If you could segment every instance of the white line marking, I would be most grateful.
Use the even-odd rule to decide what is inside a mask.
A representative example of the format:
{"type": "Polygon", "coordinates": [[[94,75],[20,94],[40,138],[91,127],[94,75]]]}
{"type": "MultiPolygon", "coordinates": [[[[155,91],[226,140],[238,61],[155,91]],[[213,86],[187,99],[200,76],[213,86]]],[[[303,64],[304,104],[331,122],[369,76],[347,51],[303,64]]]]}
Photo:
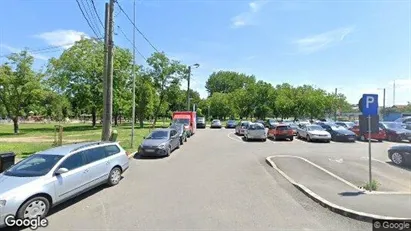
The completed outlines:
{"type": "MultiPolygon", "coordinates": [[[[375,161],[380,163],[387,164],[385,161],[383,161],[373,158],[371,158],[372,161],[375,161]]],[[[370,158],[366,157],[361,157],[361,159],[366,160],[368,160],[370,158]]]]}
{"type": "Polygon", "coordinates": [[[351,187],[357,190],[362,191],[366,191],[362,189],[361,189],[355,185],[348,181],[338,176],[331,172],[316,164],[302,157],[297,156],[281,155],[271,156],[273,157],[282,157],[295,158],[300,159],[323,171],[333,177],[337,179],[351,187]]]}
{"type": "Polygon", "coordinates": [[[231,135],[235,133],[232,132],[230,133],[228,133],[227,136],[229,139],[239,142],[243,143],[242,139],[240,137],[236,136],[236,139],[230,136],[231,135]]]}
{"type": "Polygon", "coordinates": [[[312,162],[302,157],[289,155],[277,155],[273,156],[267,157],[267,161],[269,161],[272,166],[276,166],[272,168],[275,168],[282,175],[293,184],[297,184],[294,180],[287,175],[275,165],[275,164],[271,159],[271,158],[280,157],[287,157],[300,159],[314,166],[328,174],[333,177],[337,179],[351,187],[366,194],[378,194],[391,195],[389,194],[396,195],[411,195],[411,192],[407,192],[395,191],[391,192],[375,191],[367,191],[356,186],[350,182],[338,176],[331,172],[312,162]]]}

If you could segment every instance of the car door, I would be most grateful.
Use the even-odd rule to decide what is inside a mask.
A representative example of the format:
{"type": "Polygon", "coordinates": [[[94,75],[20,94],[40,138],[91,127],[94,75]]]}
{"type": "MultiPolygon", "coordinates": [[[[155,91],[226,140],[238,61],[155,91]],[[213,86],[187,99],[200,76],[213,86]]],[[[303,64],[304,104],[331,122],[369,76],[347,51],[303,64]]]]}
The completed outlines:
{"type": "Polygon", "coordinates": [[[80,193],[86,189],[88,184],[88,176],[89,170],[86,164],[85,158],[82,152],[77,153],[73,154],[64,160],[59,166],[56,170],[62,168],[67,168],[68,172],[60,174],[54,174],[55,182],[54,180],[55,193],[57,200],[55,201],[56,203],[67,199],[75,195],[80,193]]]}
{"type": "Polygon", "coordinates": [[[89,171],[88,175],[88,179],[89,183],[88,187],[93,187],[107,180],[108,178],[109,173],[111,169],[110,162],[110,160],[107,156],[104,146],[100,146],[102,147],[97,147],[89,149],[84,151],[84,154],[89,171]]]}
{"type": "Polygon", "coordinates": [[[178,145],[179,141],[178,137],[177,132],[176,130],[171,130],[170,133],[170,140],[171,140],[170,142],[172,146],[172,149],[175,149],[178,145]]]}

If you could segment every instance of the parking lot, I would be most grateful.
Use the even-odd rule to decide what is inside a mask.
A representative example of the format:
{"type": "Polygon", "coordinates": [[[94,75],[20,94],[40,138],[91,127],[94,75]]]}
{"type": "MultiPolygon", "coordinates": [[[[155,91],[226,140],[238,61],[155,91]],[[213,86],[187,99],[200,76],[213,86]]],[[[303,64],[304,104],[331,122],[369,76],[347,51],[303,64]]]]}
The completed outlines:
{"type": "MultiPolygon", "coordinates": [[[[170,157],[153,159],[136,156],[130,162],[130,167],[120,184],[114,187],[100,187],[54,208],[48,218],[50,223],[46,230],[111,229],[168,229],[216,229],[220,230],[235,229],[263,230],[274,229],[278,230],[293,229],[336,229],[371,230],[371,224],[341,216],[322,207],[307,197],[295,188],[273,169],[266,164],[265,160],[268,156],[283,155],[303,157],[344,178],[355,184],[364,184],[368,178],[368,143],[359,142],[351,143],[310,143],[301,140],[287,141],[245,142],[230,129],[207,129],[199,129],[180,149],[173,152],[170,157]]],[[[411,170],[390,166],[386,151],[394,142],[373,143],[373,172],[377,180],[381,181],[381,188],[385,191],[411,191],[411,170]]],[[[295,171],[300,174],[304,174],[304,169],[296,167],[295,171]]]]}

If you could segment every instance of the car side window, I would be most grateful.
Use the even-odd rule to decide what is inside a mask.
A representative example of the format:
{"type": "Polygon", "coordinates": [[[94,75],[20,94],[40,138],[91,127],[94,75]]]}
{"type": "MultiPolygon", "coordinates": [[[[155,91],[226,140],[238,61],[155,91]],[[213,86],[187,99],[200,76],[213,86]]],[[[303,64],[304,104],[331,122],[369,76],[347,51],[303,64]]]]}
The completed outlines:
{"type": "Polygon", "coordinates": [[[170,137],[172,137],[176,135],[178,133],[174,130],[171,130],[170,135],[170,137]]]}
{"type": "Polygon", "coordinates": [[[59,167],[60,168],[65,168],[69,170],[69,171],[81,167],[85,165],[85,161],[82,152],[80,152],[72,155],[65,160],[63,162],[59,167]]]}
{"type": "Polygon", "coordinates": [[[88,164],[93,162],[98,161],[105,158],[106,156],[106,152],[104,148],[105,147],[96,147],[98,148],[94,148],[87,150],[85,150],[84,153],[85,156],[87,161],[86,163],[88,164]]]}
{"type": "Polygon", "coordinates": [[[120,151],[120,150],[117,145],[107,145],[109,146],[105,146],[104,148],[106,155],[107,156],[111,156],[119,153],[120,151]]]}

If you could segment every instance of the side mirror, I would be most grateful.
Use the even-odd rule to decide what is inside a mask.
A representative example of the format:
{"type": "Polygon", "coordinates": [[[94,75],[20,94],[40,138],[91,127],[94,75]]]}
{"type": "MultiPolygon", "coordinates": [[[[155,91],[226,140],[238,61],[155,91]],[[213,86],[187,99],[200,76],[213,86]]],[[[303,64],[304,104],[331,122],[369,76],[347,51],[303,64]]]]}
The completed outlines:
{"type": "Polygon", "coordinates": [[[67,168],[59,168],[55,173],[56,175],[60,175],[69,171],[67,168]]]}

